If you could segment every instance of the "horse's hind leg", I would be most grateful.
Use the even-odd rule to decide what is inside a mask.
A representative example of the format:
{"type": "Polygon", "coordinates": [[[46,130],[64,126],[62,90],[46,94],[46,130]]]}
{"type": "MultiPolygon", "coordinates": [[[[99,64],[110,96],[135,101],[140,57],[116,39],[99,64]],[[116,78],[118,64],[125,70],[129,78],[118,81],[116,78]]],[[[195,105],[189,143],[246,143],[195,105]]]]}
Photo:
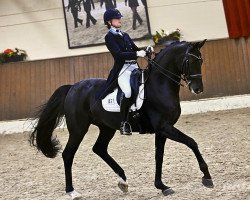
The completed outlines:
{"type": "Polygon", "coordinates": [[[66,118],[67,122],[67,126],[69,131],[69,138],[65,148],[62,154],[63,159],[64,163],[65,172],[66,188],[66,192],[71,198],[72,199],[80,199],[81,195],[74,190],[72,182],[72,165],[74,157],[75,154],[84,136],[88,130],[90,124],[87,120],[83,118],[81,122],[77,122],[74,117],[70,116],[71,117],[66,118]]]}
{"type": "Polygon", "coordinates": [[[194,139],[186,135],[174,127],[172,126],[166,126],[164,132],[163,130],[160,134],[167,137],[168,138],[177,142],[179,142],[186,145],[187,146],[193,151],[196,157],[199,164],[200,169],[203,173],[204,175],[202,179],[202,182],[204,186],[209,187],[213,187],[213,184],[211,176],[209,172],[208,167],[202,156],[200,152],[197,144],[194,139]]]}
{"type": "Polygon", "coordinates": [[[126,182],[126,177],[124,171],[116,162],[108,153],[107,149],[110,141],[113,137],[115,133],[116,130],[110,128],[106,126],[99,126],[100,132],[99,136],[94,146],[93,147],[93,152],[95,153],[103,159],[113,170],[117,175],[123,179],[118,183],[119,188],[124,192],[127,192],[128,190],[128,185],[126,182]]]}

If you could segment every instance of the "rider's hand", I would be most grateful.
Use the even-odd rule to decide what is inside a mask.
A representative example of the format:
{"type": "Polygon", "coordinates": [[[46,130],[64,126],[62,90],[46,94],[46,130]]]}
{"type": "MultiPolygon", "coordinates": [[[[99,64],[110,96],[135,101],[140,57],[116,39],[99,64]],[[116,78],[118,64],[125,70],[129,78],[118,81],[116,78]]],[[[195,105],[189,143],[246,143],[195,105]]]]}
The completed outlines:
{"type": "Polygon", "coordinates": [[[146,51],[142,50],[138,51],[136,53],[138,57],[145,57],[146,55],[146,51]]]}
{"type": "Polygon", "coordinates": [[[154,48],[153,47],[149,45],[146,49],[146,53],[147,52],[153,53],[154,52],[154,48]]]}

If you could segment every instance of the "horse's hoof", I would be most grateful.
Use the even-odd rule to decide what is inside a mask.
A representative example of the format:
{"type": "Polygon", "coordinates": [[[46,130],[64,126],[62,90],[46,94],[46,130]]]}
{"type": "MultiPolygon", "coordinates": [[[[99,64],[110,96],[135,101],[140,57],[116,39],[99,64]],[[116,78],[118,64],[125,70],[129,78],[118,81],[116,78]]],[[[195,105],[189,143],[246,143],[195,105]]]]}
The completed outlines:
{"type": "Polygon", "coordinates": [[[212,188],[214,187],[212,179],[208,179],[202,178],[202,183],[205,187],[212,188]]]}
{"type": "Polygon", "coordinates": [[[128,186],[127,182],[123,181],[125,180],[120,180],[118,183],[118,187],[125,193],[129,192],[128,191],[128,186]]]}
{"type": "Polygon", "coordinates": [[[175,193],[174,190],[173,190],[170,188],[163,190],[162,192],[164,196],[167,196],[175,193]]]}
{"type": "Polygon", "coordinates": [[[81,194],[77,192],[74,190],[71,192],[66,193],[70,196],[71,200],[78,200],[82,199],[82,198],[81,194]]]}

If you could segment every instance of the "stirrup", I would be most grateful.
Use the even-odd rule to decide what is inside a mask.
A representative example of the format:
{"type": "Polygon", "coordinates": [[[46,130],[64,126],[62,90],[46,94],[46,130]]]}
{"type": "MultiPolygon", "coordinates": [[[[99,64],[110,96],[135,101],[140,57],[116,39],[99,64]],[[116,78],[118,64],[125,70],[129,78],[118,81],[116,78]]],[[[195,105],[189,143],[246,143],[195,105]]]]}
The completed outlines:
{"type": "Polygon", "coordinates": [[[132,135],[132,130],[130,124],[126,121],[121,123],[120,131],[122,135],[132,135]]]}

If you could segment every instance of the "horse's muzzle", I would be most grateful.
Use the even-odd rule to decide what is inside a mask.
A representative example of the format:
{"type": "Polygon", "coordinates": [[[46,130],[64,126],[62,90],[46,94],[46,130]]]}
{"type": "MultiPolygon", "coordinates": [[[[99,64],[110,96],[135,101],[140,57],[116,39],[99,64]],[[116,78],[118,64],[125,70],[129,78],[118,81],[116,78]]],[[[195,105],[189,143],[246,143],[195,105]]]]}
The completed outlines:
{"type": "Polygon", "coordinates": [[[194,90],[195,95],[196,94],[199,94],[203,92],[203,89],[202,88],[198,88],[194,90]]]}
{"type": "Polygon", "coordinates": [[[189,88],[191,92],[195,94],[199,94],[203,92],[203,86],[202,81],[191,81],[190,85],[189,83],[189,88]]]}

